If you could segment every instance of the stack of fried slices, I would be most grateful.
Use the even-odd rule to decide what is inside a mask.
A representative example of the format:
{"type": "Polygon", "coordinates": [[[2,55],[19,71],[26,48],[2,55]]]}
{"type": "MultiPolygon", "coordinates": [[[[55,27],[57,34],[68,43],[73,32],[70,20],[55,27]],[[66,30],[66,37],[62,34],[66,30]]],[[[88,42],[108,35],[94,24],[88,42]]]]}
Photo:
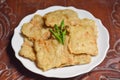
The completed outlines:
{"type": "Polygon", "coordinates": [[[21,33],[24,39],[24,43],[22,44],[21,49],[19,53],[19,55],[25,58],[29,59],[35,63],[37,67],[44,71],[54,68],[62,67],[67,66],[82,64],[86,64],[91,62],[91,60],[92,56],[96,56],[98,52],[97,43],[97,27],[94,21],[90,19],[84,18],[86,19],[80,19],[75,11],[68,9],[64,9],[66,10],[58,10],[51,12],[48,13],[43,16],[37,14],[32,18],[30,22],[26,23],[23,24],[21,31],[21,33]],[[64,20],[65,28],[67,31],[65,38],[64,44],[59,43],[55,38],[50,31],[50,28],[53,28],[55,24],[59,26],[62,20],[64,20]]]}

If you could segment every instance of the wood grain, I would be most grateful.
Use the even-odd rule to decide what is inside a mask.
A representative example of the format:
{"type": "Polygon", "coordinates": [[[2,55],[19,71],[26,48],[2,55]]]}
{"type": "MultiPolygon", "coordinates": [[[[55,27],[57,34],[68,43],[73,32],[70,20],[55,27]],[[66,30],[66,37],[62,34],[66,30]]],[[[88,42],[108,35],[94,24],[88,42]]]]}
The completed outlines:
{"type": "Polygon", "coordinates": [[[0,80],[120,80],[120,0],[0,0],[0,80]],[[15,58],[13,48],[12,50],[11,43],[11,39],[14,32],[14,28],[17,26],[22,18],[27,15],[35,12],[36,10],[40,9],[44,9],[50,6],[55,6],[53,5],[68,6],[73,6],[80,9],[84,9],[89,11],[97,18],[101,19],[102,21],[102,22],[108,30],[110,35],[110,48],[107,52],[107,55],[103,62],[88,73],[71,78],[64,79],[50,78],[45,77],[31,72],[24,68],[20,62],[15,58]]]}

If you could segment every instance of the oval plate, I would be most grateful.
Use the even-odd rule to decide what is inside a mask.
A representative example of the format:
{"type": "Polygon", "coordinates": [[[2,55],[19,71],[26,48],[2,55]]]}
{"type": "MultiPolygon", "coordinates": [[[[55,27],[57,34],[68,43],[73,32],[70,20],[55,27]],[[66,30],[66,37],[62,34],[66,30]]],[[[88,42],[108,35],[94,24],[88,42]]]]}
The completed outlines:
{"type": "Polygon", "coordinates": [[[100,19],[95,18],[91,13],[85,10],[79,9],[77,9],[73,7],[67,7],[57,6],[53,6],[42,10],[39,10],[32,14],[28,15],[22,19],[18,26],[15,28],[14,33],[12,40],[12,46],[15,52],[15,55],[18,60],[21,61],[22,64],[29,70],[35,73],[48,77],[65,78],[73,77],[81,74],[86,73],[90,71],[95,67],[101,63],[104,59],[106,55],[107,51],[109,47],[109,34],[107,30],[102,23],[100,19]],[[82,65],[78,65],[66,67],[53,69],[49,70],[45,72],[41,71],[43,70],[38,69],[34,63],[34,62],[31,61],[22,57],[18,55],[20,48],[21,50],[21,46],[23,42],[23,37],[21,35],[21,28],[24,23],[28,22],[32,19],[35,14],[39,14],[43,16],[44,15],[49,12],[57,10],[61,10],[59,9],[71,9],[77,12],[79,17],[79,18],[83,19],[81,18],[87,18],[91,19],[95,21],[98,28],[98,37],[97,41],[98,47],[98,55],[94,57],[92,57],[92,59],[91,63],[82,65]]]}

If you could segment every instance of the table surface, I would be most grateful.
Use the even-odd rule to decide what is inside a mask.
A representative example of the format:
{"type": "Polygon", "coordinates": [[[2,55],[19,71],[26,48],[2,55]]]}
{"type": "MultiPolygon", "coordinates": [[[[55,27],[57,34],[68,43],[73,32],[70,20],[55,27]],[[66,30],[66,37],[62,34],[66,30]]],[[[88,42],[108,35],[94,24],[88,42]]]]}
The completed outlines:
{"type": "Polygon", "coordinates": [[[0,0],[0,80],[120,80],[120,0],[0,0]],[[107,50],[107,55],[103,62],[91,71],[85,74],[76,76],[76,77],[64,79],[50,78],[45,77],[31,72],[24,68],[19,61],[15,58],[13,48],[12,50],[11,43],[11,39],[14,32],[14,28],[18,25],[22,18],[27,15],[33,13],[37,10],[40,9],[44,9],[51,6],[55,6],[53,5],[68,6],[73,6],[80,9],[84,9],[90,12],[96,17],[102,20],[102,22],[107,29],[108,29],[110,37],[110,47],[108,51],[107,50]]]}

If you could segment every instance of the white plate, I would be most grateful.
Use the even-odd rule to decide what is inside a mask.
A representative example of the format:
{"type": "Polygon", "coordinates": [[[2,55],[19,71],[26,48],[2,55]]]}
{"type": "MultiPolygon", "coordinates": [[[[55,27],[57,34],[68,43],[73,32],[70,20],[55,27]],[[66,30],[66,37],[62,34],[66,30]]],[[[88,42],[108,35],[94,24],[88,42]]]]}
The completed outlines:
{"type": "Polygon", "coordinates": [[[43,10],[39,10],[32,14],[28,15],[22,19],[18,26],[15,29],[14,34],[12,40],[12,46],[15,52],[15,55],[18,60],[20,60],[23,65],[29,70],[35,73],[48,77],[66,78],[73,77],[81,74],[86,73],[90,71],[95,67],[101,63],[104,59],[106,55],[107,51],[109,47],[109,34],[107,30],[104,26],[99,19],[95,18],[91,13],[85,10],[79,9],[77,9],[73,7],[67,7],[57,6],[53,6],[48,8],[47,8],[43,10]],[[21,35],[20,36],[21,30],[21,26],[22,28],[23,23],[29,22],[35,14],[39,14],[43,16],[45,14],[52,11],[57,10],[59,9],[71,9],[77,12],[80,19],[81,18],[87,18],[92,19],[96,22],[98,29],[98,41],[97,39],[98,46],[99,52],[98,50],[98,55],[94,57],[92,57],[92,59],[91,63],[83,65],[79,65],[67,67],[61,68],[52,69],[45,72],[43,72],[39,69],[38,69],[34,63],[29,60],[22,57],[18,55],[18,53],[21,48],[22,42],[23,44],[23,39],[21,35]]]}

